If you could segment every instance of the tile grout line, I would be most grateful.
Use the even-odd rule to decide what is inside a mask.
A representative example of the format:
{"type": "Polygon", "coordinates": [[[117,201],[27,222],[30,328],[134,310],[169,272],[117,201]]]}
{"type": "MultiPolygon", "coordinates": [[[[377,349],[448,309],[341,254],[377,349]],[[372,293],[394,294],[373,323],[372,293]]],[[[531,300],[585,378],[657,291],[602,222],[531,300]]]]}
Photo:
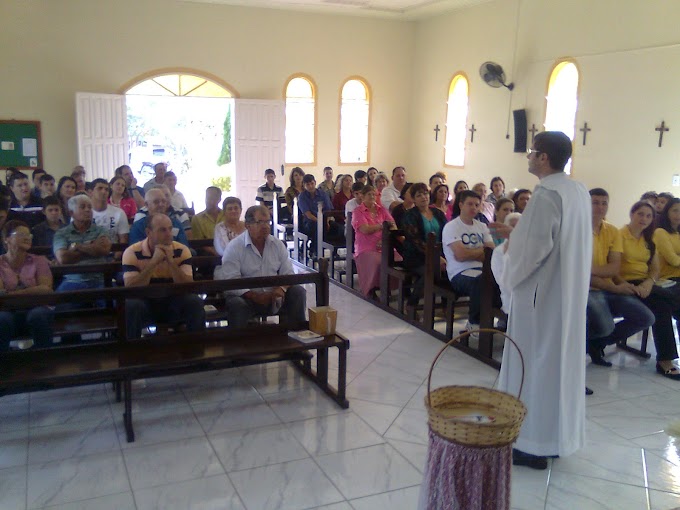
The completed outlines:
{"type": "MultiPolygon", "coordinates": [[[[133,504],[137,510],[138,507],[133,487],[132,486],[129,470],[124,452],[123,446],[121,443],[121,438],[118,432],[118,428],[115,422],[115,417],[114,420],[114,429],[116,432],[116,438],[118,442],[119,446],[119,453],[122,459],[130,492],[132,497],[133,504]]],[[[122,434],[125,438],[126,441],[127,439],[124,428],[125,429],[123,424],[122,434]]],[[[111,413],[113,416],[113,409],[111,409],[111,413]]],[[[112,404],[110,401],[109,403],[110,407],[112,404]]],[[[120,391],[123,391],[122,387],[120,391]]],[[[122,420],[122,414],[121,417],[122,420]]]]}
{"type": "Polygon", "coordinates": [[[643,475],[644,484],[646,501],[648,510],[651,510],[651,501],[649,489],[648,476],[646,457],[644,448],[641,448],[640,451],[642,461],[643,475]]]}
{"type": "MultiPolygon", "coordinates": [[[[236,485],[229,475],[229,473],[222,461],[207,433],[206,433],[204,429],[205,438],[210,446],[217,460],[222,468],[225,475],[233,488],[234,492],[239,500],[244,509],[249,510],[242,495],[240,494],[236,485]]],[[[196,418],[198,422],[198,418],[196,417],[196,418]]],[[[200,426],[200,420],[199,423],[200,426]]]]}

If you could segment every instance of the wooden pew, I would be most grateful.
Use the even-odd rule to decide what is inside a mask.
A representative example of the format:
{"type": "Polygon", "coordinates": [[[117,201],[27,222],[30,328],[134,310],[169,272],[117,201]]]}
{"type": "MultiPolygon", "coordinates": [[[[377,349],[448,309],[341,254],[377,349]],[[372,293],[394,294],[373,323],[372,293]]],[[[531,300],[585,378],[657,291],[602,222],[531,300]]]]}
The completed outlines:
{"type": "Polygon", "coordinates": [[[441,271],[440,259],[443,255],[441,243],[437,243],[435,235],[429,234],[426,243],[425,264],[426,262],[424,286],[423,324],[426,329],[434,331],[436,301],[439,297],[444,308],[444,313],[446,324],[446,330],[444,338],[447,341],[453,338],[453,323],[455,319],[455,308],[468,307],[468,298],[462,298],[455,293],[451,286],[445,271],[441,271]]]}
{"type": "MultiPolygon", "coordinates": [[[[493,252],[492,248],[484,247],[484,259],[482,271],[482,286],[480,298],[480,329],[494,329],[494,318],[499,317],[503,317],[506,315],[499,309],[494,306],[493,300],[495,292],[496,282],[491,267],[491,259],[493,252]]],[[[501,364],[493,358],[493,333],[485,332],[479,334],[479,341],[477,349],[479,355],[484,362],[499,369],[501,364]]]]}
{"type": "Polygon", "coordinates": [[[651,355],[647,350],[648,341],[651,328],[648,328],[642,332],[641,345],[639,349],[627,344],[628,339],[625,339],[617,343],[617,347],[631,353],[641,357],[645,359],[650,359],[651,355]]]}
{"type": "Polygon", "coordinates": [[[308,245],[309,237],[304,233],[300,231],[300,221],[298,203],[298,197],[295,197],[293,204],[293,260],[301,263],[307,265],[310,258],[308,251],[308,245]]]}
{"type": "Polygon", "coordinates": [[[354,276],[356,273],[356,267],[354,261],[354,237],[355,233],[351,224],[352,218],[352,212],[349,212],[346,219],[345,233],[346,237],[345,244],[346,248],[345,267],[344,269],[338,270],[338,280],[341,284],[343,283],[342,279],[343,275],[346,276],[347,282],[346,284],[352,289],[354,289],[354,276]]]}
{"type": "MultiPolygon", "coordinates": [[[[53,255],[52,246],[32,246],[29,252],[35,255],[49,256],[53,255]]],[[[128,246],[128,244],[120,243],[113,243],[111,249],[111,253],[118,252],[123,252],[128,246]]]]}
{"type": "Polygon", "coordinates": [[[345,238],[329,239],[327,235],[327,222],[330,217],[339,224],[345,221],[345,216],[344,211],[334,210],[323,212],[321,208],[322,204],[318,202],[317,221],[317,259],[325,258],[325,251],[328,250],[330,255],[329,261],[330,277],[335,279],[335,262],[342,259],[338,254],[338,250],[342,248],[346,248],[346,242],[345,238]]]}
{"type": "MultiPolygon", "coordinates": [[[[197,250],[207,247],[213,247],[213,239],[191,239],[189,243],[188,247],[197,250]]],[[[52,254],[52,246],[32,246],[29,252],[36,255],[48,256],[52,254]]],[[[122,252],[130,245],[125,243],[114,243],[111,248],[111,252],[122,252]]]]}
{"type": "Polygon", "coordinates": [[[303,344],[288,337],[287,330],[276,324],[267,324],[241,329],[212,328],[198,334],[188,332],[169,335],[158,335],[127,341],[124,303],[127,298],[152,299],[190,293],[216,293],[243,288],[301,284],[315,284],[317,305],[328,304],[328,278],[325,272],[294,275],[172,284],[150,285],[145,287],[100,289],[38,295],[0,295],[0,309],[14,310],[42,305],[54,305],[61,302],[78,302],[92,300],[105,296],[116,303],[115,319],[117,326],[115,341],[99,342],[92,344],[9,352],[0,357],[0,395],[107,382],[122,382],[124,390],[125,412],[123,416],[128,442],[134,441],[132,422],[132,380],[137,379],[289,360],[295,367],[316,384],[340,406],[346,409],[349,405],[346,396],[346,353],[350,342],[339,334],[326,336],[312,343],[303,344]],[[339,349],[337,388],[328,382],[329,351],[332,347],[339,349]],[[310,351],[316,351],[316,370],[312,369],[310,351]]]}
{"type": "Polygon", "coordinates": [[[405,235],[402,230],[390,230],[390,226],[389,222],[384,222],[382,232],[380,288],[380,301],[383,306],[388,307],[390,294],[390,281],[397,281],[397,288],[398,312],[404,315],[405,302],[406,298],[405,293],[405,289],[411,287],[417,276],[406,270],[401,262],[395,262],[394,252],[398,247],[400,243],[399,239],[405,235]]]}

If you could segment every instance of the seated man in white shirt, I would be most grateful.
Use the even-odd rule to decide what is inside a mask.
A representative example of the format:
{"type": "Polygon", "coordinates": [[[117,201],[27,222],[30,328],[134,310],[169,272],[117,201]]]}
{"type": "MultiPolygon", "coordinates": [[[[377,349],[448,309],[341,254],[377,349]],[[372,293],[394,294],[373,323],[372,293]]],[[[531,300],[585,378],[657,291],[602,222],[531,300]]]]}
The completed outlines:
{"type": "MultiPolygon", "coordinates": [[[[447,275],[456,294],[470,297],[468,322],[466,329],[475,329],[479,327],[480,313],[481,278],[485,247],[494,248],[494,243],[487,225],[473,218],[478,214],[481,204],[480,196],[472,191],[467,190],[458,194],[457,198],[461,213],[458,217],[446,224],[442,233],[442,245],[447,264],[447,275]]],[[[494,301],[500,301],[494,295],[494,301]]]]}
{"type": "MultiPolygon", "coordinates": [[[[364,185],[359,182],[355,182],[352,186],[352,192],[353,198],[346,203],[345,208],[345,218],[348,218],[349,213],[353,212],[358,206],[362,204],[363,200],[363,191],[364,185]]],[[[350,221],[346,220],[345,223],[345,234],[347,237],[348,230],[352,228],[350,221]]]]}
{"type": "Polygon", "coordinates": [[[392,182],[381,191],[381,202],[384,207],[391,212],[394,207],[403,202],[404,201],[400,197],[402,189],[406,183],[406,172],[403,166],[396,166],[392,172],[392,182]]]}
{"type": "MultiPolygon", "coordinates": [[[[269,210],[266,206],[261,205],[248,208],[245,214],[246,231],[235,238],[226,247],[222,261],[221,279],[232,279],[295,274],[285,245],[271,234],[271,222],[269,210]]],[[[281,323],[294,330],[305,326],[306,292],[301,285],[235,290],[226,293],[227,319],[230,327],[238,328],[246,327],[249,319],[257,315],[279,315],[281,323]]]]}
{"type": "Polygon", "coordinates": [[[348,201],[345,206],[345,216],[346,216],[360,205],[362,204],[363,200],[363,192],[364,184],[359,182],[355,182],[352,186],[351,190],[353,198],[348,201]]]}
{"type": "Polygon", "coordinates": [[[182,192],[176,189],[178,179],[175,173],[170,171],[165,174],[164,183],[168,188],[170,192],[171,198],[170,205],[175,209],[180,210],[187,209],[188,205],[186,200],[182,192]]]}
{"type": "Polygon", "coordinates": [[[91,198],[92,204],[93,220],[97,225],[106,229],[112,243],[116,243],[127,244],[128,242],[130,228],[127,218],[123,210],[118,207],[108,204],[108,199],[110,195],[110,185],[104,178],[97,178],[92,181],[93,188],[91,198]]]}

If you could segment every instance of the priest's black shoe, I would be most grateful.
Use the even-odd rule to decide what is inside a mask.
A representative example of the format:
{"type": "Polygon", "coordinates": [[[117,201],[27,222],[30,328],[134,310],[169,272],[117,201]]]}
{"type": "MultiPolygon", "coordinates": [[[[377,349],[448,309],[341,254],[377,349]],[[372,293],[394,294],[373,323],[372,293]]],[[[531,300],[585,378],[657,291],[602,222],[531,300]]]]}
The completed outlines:
{"type": "Polygon", "coordinates": [[[543,470],[547,469],[548,462],[546,457],[532,455],[513,448],[512,453],[513,461],[513,465],[518,466],[525,466],[534,469],[539,470],[543,470]]]}
{"type": "Polygon", "coordinates": [[[594,393],[593,390],[586,386],[585,389],[585,395],[588,396],[593,394],[594,393]]]}
{"type": "Polygon", "coordinates": [[[603,357],[604,351],[602,348],[594,347],[589,347],[588,352],[591,358],[593,364],[606,367],[611,367],[613,363],[606,361],[603,357]]]}

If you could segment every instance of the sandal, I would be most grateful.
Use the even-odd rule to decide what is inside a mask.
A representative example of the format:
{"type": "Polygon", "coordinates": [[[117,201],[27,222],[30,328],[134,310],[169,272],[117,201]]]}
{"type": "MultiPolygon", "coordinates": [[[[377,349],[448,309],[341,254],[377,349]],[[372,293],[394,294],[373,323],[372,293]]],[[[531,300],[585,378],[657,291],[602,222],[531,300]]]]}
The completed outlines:
{"type": "Polygon", "coordinates": [[[668,369],[664,369],[658,362],[656,365],[656,371],[660,374],[670,379],[676,380],[680,380],[680,369],[674,366],[668,369]]]}

